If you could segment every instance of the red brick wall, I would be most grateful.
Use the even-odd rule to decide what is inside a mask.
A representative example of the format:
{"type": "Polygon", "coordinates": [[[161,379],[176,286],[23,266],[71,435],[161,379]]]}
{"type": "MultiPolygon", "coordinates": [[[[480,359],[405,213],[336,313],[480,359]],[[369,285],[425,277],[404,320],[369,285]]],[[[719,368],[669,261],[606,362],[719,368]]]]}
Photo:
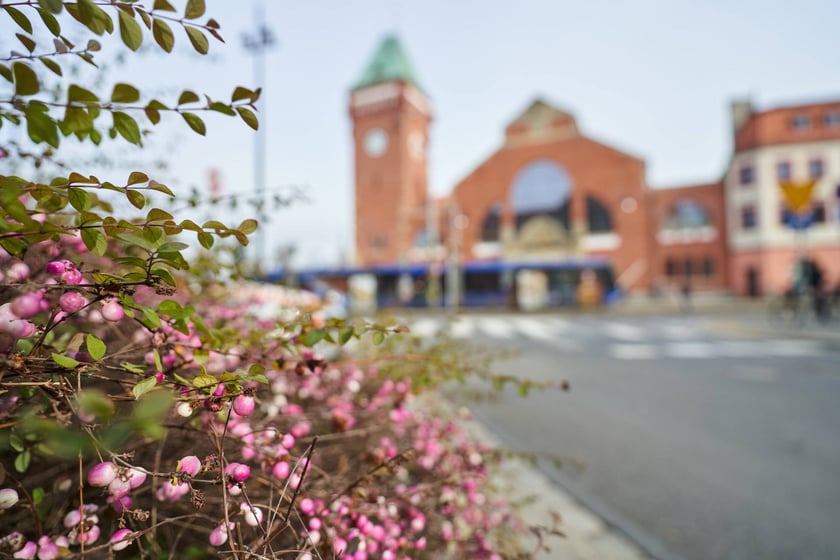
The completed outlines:
{"type": "Polygon", "coordinates": [[[527,165],[538,160],[548,160],[562,166],[571,177],[572,185],[570,214],[572,224],[586,224],[586,195],[595,196],[610,211],[615,231],[621,238],[621,245],[617,250],[591,252],[611,258],[617,277],[637,260],[643,260],[647,267],[639,278],[626,288],[632,291],[646,290],[650,283],[651,240],[649,234],[644,161],[582,136],[542,143],[505,146],[492,155],[454,188],[453,197],[460,210],[470,218],[463,237],[468,259],[477,257],[468,251],[480,240],[481,226],[488,211],[498,201],[504,206],[504,220],[512,221],[510,191],[517,173],[527,165]],[[637,206],[633,212],[621,211],[621,201],[629,197],[635,199],[637,206]]]}
{"type": "Polygon", "coordinates": [[[425,222],[425,201],[427,190],[427,163],[425,154],[420,160],[411,155],[409,139],[413,131],[427,136],[431,117],[408,102],[402,89],[397,98],[363,110],[350,109],[353,124],[355,167],[355,240],[357,265],[365,265],[400,262],[406,260],[414,238],[425,222]],[[387,150],[379,157],[371,157],[364,149],[364,138],[369,131],[378,127],[388,134],[389,140],[387,150]],[[377,247],[374,238],[384,241],[384,245],[377,247]]]}
{"type": "Polygon", "coordinates": [[[824,122],[825,116],[832,112],[840,114],[840,102],[827,103],[781,108],[752,114],[736,132],[735,139],[735,151],[738,152],[762,146],[836,139],[840,139],[840,126],[827,126],[824,122]],[[808,117],[811,126],[803,129],[797,129],[793,127],[792,122],[798,116],[808,117]]]}
{"type": "Polygon", "coordinates": [[[685,261],[690,260],[693,268],[690,281],[693,290],[707,290],[726,291],[730,289],[723,184],[714,183],[675,188],[651,190],[648,199],[650,210],[653,272],[655,284],[664,287],[670,284],[680,286],[685,282],[685,261]],[[666,243],[659,239],[658,235],[676,204],[684,199],[691,200],[700,205],[710,218],[711,226],[715,231],[715,238],[704,241],[688,238],[684,243],[676,239],[670,243],[666,243]],[[669,278],[666,274],[666,264],[668,260],[679,263],[679,274],[669,278]],[[703,275],[701,263],[706,259],[711,259],[714,273],[710,276],[703,275]]]}

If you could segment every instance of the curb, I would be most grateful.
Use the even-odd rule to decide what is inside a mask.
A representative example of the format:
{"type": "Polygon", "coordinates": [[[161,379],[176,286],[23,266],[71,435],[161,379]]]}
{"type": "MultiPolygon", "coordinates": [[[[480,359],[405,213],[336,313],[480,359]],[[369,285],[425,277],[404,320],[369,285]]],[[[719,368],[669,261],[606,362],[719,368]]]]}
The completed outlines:
{"type": "MultiPolygon", "coordinates": [[[[545,532],[541,544],[535,536],[522,537],[527,549],[536,551],[531,558],[538,560],[562,559],[575,560],[646,560],[652,558],[624,535],[612,528],[602,519],[549,479],[547,475],[532,463],[522,458],[506,458],[495,475],[497,485],[505,490],[510,502],[521,504],[518,511],[526,526],[552,528],[555,513],[560,521],[556,527],[563,535],[545,532]]],[[[504,450],[504,444],[465,407],[455,408],[454,403],[447,403],[452,410],[452,416],[462,424],[471,437],[493,449],[504,450]]]]}

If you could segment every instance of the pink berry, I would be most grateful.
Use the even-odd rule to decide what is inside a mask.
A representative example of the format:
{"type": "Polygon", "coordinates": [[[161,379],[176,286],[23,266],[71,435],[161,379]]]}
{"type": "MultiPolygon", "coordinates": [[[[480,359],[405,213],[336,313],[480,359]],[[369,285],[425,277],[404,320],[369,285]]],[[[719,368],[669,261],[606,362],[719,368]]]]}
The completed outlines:
{"type": "Polygon", "coordinates": [[[131,544],[132,540],[129,535],[132,535],[132,531],[126,528],[115,531],[110,540],[111,548],[116,551],[123,550],[131,544]]]}
{"type": "Polygon", "coordinates": [[[104,319],[114,322],[120,321],[124,317],[125,313],[118,301],[112,299],[104,303],[101,312],[104,319]]]}
{"type": "Polygon", "coordinates": [[[239,395],[233,400],[233,409],[237,415],[245,417],[249,416],[253,413],[255,406],[255,400],[253,396],[239,395]]]}
{"type": "Polygon", "coordinates": [[[233,462],[228,465],[225,469],[225,474],[231,477],[234,481],[238,482],[242,482],[246,480],[250,477],[250,467],[241,463],[233,462]]]}
{"type": "Polygon", "coordinates": [[[66,292],[60,297],[59,302],[61,309],[67,313],[74,313],[82,309],[87,304],[87,300],[79,292],[66,292]]]}
{"type": "Polygon", "coordinates": [[[22,319],[27,319],[34,316],[41,311],[41,302],[43,299],[43,295],[41,291],[34,292],[30,292],[17,297],[11,303],[11,311],[18,317],[22,319]]]}
{"type": "Polygon", "coordinates": [[[197,456],[192,455],[186,456],[179,460],[176,466],[176,472],[183,472],[192,476],[196,476],[200,471],[202,467],[202,463],[197,456]]]}
{"type": "Polygon", "coordinates": [[[91,486],[98,487],[104,487],[109,485],[117,476],[117,468],[112,462],[103,462],[94,466],[88,473],[88,482],[91,486]]]}
{"type": "Polygon", "coordinates": [[[216,527],[211,533],[209,539],[210,544],[217,547],[222,545],[226,542],[228,538],[228,534],[229,530],[233,529],[235,523],[231,522],[227,526],[223,523],[216,527]]]}

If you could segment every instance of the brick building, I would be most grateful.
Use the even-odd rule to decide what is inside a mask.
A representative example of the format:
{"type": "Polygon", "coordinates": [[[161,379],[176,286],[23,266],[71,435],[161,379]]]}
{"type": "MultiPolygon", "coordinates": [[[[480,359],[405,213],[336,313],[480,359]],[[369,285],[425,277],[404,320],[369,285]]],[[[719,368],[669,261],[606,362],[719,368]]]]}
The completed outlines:
{"type": "Polygon", "coordinates": [[[646,182],[645,161],[588,137],[578,126],[573,115],[538,98],[506,127],[503,144],[454,187],[445,200],[430,201],[427,191],[427,147],[431,117],[430,105],[396,37],[386,37],[350,94],[350,114],[354,124],[356,197],[356,261],[359,266],[434,267],[454,258],[466,270],[498,271],[498,278],[482,284],[489,290],[516,289],[520,269],[543,270],[549,291],[580,282],[580,273],[591,262],[608,262],[612,273],[608,281],[630,294],[688,286],[693,290],[758,295],[782,291],[789,281],[791,268],[805,250],[821,264],[829,284],[840,283],[840,102],[783,108],[760,112],[741,102],[733,105],[734,154],[720,182],[652,190],[646,182]],[[779,180],[815,178],[814,225],[799,235],[784,223],[779,180]]]}

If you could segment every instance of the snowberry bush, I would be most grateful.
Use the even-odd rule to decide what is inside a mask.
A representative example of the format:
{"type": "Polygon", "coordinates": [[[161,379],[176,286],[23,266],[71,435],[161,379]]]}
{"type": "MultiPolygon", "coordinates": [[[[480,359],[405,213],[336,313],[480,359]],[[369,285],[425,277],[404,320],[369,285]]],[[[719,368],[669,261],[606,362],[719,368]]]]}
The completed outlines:
{"type": "Polygon", "coordinates": [[[6,25],[16,25],[22,49],[0,60],[0,124],[25,131],[28,142],[0,146],[3,158],[34,177],[0,176],[0,557],[48,560],[71,557],[372,559],[437,558],[509,558],[523,555],[516,538],[521,527],[511,507],[493,489],[489,476],[497,455],[469,438],[457,424],[416,403],[415,395],[464,372],[449,355],[442,359],[396,326],[322,319],[315,302],[285,288],[244,284],[224,285],[206,271],[193,273],[185,255],[191,235],[207,251],[231,241],[245,245],[258,224],[248,219],[234,227],[213,220],[200,224],[157,207],[155,200],[176,197],[168,187],[137,170],[120,182],[74,172],[46,174],[47,163],[60,163],[60,140],[71,136],[104,152],[111,141],[141,142],[138,120],[153,128],[165,112],[177,113],[195,132],[205,133],[202,110],[238,117],[256,129],[255,103],[261,92],[238,86],[228,102],[200,98],[188,90],[172,101],[146,100],[136,86],[117,83],[108,97],[62,79],[69,57],[93,64],[100,34],[117,34],[131,51],[150,39],[168,53],[174,46],[173,26],[182,28],[195,51],[206,54],[210,36],[221,39],[218,22],[205,18],[204,0],[187,0],[180,12],[165,0],[155,0],[151,9],[140,2],[24,0],[0,5],[6,25]],[[65,38],[68,26],[88,31],[93,37],[81,48],[65,38]],[[341,349],[350,341],[380,352],[344,353],[341,349]],[[116,197],[137,211],[121,215],[114,211],[116,197]]]}

